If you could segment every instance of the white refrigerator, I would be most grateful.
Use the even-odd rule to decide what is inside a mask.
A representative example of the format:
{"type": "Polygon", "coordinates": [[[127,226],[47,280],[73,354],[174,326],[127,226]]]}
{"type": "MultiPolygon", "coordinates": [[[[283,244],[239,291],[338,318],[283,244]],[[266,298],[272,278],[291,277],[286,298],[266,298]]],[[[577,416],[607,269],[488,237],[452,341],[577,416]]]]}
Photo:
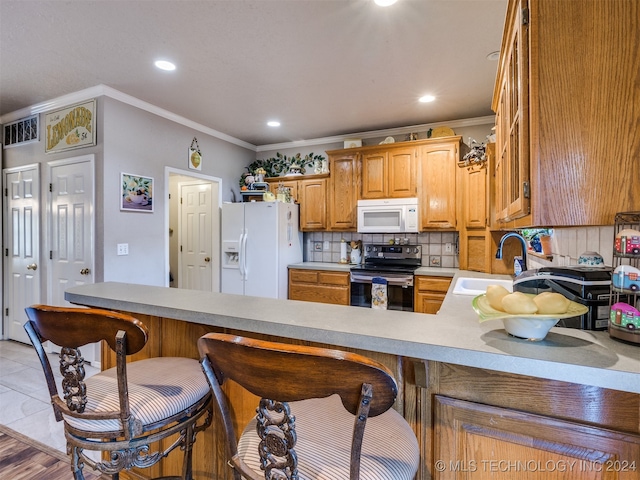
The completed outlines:
{"type": "Polygon", "coordinates": [[[279,202],[248,202],[246,203],[224,203],[222,207],[222,259],[221,292],[227,293],[286,299],[288,295],[288,264],[303,262],[302,235],[298,226],[299,207],[295,204],[279,202]]]}

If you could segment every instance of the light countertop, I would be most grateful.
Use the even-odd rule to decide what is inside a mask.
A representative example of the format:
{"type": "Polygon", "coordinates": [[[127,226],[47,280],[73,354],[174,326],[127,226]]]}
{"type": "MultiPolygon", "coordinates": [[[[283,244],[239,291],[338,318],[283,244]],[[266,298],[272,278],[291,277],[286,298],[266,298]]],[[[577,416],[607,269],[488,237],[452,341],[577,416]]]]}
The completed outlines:
{"type": "MultiPolygon", "coordinates": [[[[302,263],[292,264],[287,267],[293,269],[302,269],[319,270],[334,271],[349,272],[354,265],[346,264],[323,262],[300,262],[302,263]]],[[[420,267],[413,273],[416,275],[439,276],[452,277],[458,272],[458,268],[432,267],[420,267]]]]}
{"type": "Polygon", "coordinates": [[[451,294],[457,276],[492,277],[485,274],[466,271],[457,271],[438,315],[371,309],[297,301],[272,299],[160,287],[108,282],[71,287],[64,295],[72,303],[177,319],[195,323],[228,328],[398,355],[418,359],[431,360],[604,388],[640,393],[640,347],[610,339],[608,333],[554,327],[542,342],[530,342],[508,336],[499,320],[480,323],[471,306],[473,296],[451,294]]]}

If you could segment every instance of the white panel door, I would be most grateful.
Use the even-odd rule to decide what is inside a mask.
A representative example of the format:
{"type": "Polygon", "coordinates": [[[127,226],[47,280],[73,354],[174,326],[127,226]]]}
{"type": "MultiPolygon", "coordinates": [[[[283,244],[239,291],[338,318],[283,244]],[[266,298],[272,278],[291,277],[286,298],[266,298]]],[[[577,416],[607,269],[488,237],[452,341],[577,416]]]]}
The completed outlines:
{"type": "Polygon", "coordinates": [[[181,208],[180,247],[181,245],[180,260],[181,270],[179,278],[179,288],[212,291],[213,279],[213,262],[218,260],[214,258],[212,235],[212,192],[211,183],[180,185],[181,208]]]}
{"type": "MultiPolygon", "coordinates": [[[[48,222],[50,234],[50,262],[48,288],[48,303],[59,306],[72,305],[64,299],[64,293],[70,287],[94,283],[94,222],[93,213],[94,193],[93,154],[66,160],[49,162],[51,196],[48,222]]],[[[93,363],[100,361],[97,345],[84,347],[81,352],[86,360],[93,363]]]]}
{"type": "Polygon", "coordinates": [[[23,327],[27,320],[25,308],[33,304],[40,303],[40,278],[39,239],[40,186],[38,165],[29,166],[4,170],[4,185],[7,192],[3,224],[5,252],[5,280],[4,297],[6,334],[8,338],[14,340],[31,344],[23,327]]]}

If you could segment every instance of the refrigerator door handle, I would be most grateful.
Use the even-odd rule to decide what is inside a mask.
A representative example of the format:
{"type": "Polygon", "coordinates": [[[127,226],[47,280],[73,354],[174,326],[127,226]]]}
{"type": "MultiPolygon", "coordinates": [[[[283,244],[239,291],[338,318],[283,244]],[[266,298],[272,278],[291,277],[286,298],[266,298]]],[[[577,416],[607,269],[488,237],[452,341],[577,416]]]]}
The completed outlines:
{"type": "Polygon", "coordinates": [[[244,230],[242,236],[241,234],[240,262],[241,276],[244,281],[247,277],[246,247],[247,243],[247,237],[248,235],[247,230],[244,230]]]}

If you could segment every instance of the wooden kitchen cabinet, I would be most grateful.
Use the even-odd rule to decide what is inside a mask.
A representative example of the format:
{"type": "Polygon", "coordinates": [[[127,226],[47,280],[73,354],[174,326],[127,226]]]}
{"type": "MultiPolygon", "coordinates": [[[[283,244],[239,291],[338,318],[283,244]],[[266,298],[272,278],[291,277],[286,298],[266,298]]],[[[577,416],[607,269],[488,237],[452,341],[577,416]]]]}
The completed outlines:
{"type": "Polygon", "coordinates": [[[457,200],[461,203],[461,226],[459,230],[459,261],[460,269],[491,273],[491,260],[495,255],[495,251],[491,252],[491,242],[489,209],[490,187],[490,177],[489,173],[495,163],[495,143],[488,143],[486,147],[486,163],[481,166],[477,165],[459,170],[461,190],[457,200]]]}
{"type": "Polygon", "coordinates": [[[361,198],[367,199],[416,197],[416,186],[415,163],[417,152],[416,148],[412,146],[401,146],[399,147],[388,147],[362,152],[362,189],[361,198]]]}
{"type": "Polygon", "coordinates": [[[300,180],[298,186],[300,209],[300,229],[303,231],[320,230],[325,230],[327,226],[327,178],[316,179],[300,180]]]}
{"type": "Polygon", "coordinates": [[[632,46],[640,44],[640,30],[637,25],[637,15],[630,13],[628,1],[592,0],[585,2],[568,2],[564,0],[518,0],[509,2],[492,107],[496,114],[497,156],[494,177],[496,187],[494,207],[500,228],[534,226],[613,225],[615,212],[640,210],[640,169],[638,165],[640,146],[634,129],[637,124],[640,95],[637,85],[637,73],[640,69],[640,57],[632,46]]]}
{"type": "Polygon", "coordinates": [[[289,291],[288,298],[291,300],[298,300],[343,305],[350,305],[350,276],[349,272],[340,272],[317,270],[295,269],[289,269],[289,291]]]}
{"type": "Polygon", "coordinates": [[[421,229],[441,228],[452,229],[457,227],[456,201],[458,193],[457,182],[457,164],[461,156],[461,136],[439,140],[435,139],[428,143],[420,146],[418,161],[419,165],[418,170],[419,180],[418,184],[421,225],[421,229]]]}
{"type": "Polygon", "coordinates": [[[447,277],[418,275],[414,277],[414,312],[436,314],[439,310],[449,288],[452,279],[447,277]]]}
{"type": "Polygon", "coordinates": [[[279,184],[290,188],[292,197],[299,205],[299,227],[301,231],[306,231],[325,230],[327,227],[327,187],[329,175],[325,174],[298,177],[294,180],[287,177],[275,177],[264,179],[270,186],[270,191],[276,194],[279,184]]]}
{"type": "Polygon", "coordinates": [[[328,229],[336,231],[345,230],[355,230],[357,226],[357,204],[360,181],[359,154],[348,151],[327,152],[330,166],[330,175],[328,185],[328,229]]]}
{"type": "Polygon", "coordinates": [[[446,468],[435,472],[434,479],[452,478],[452,470],[472,472],[473,479],[499,479],[526,478],[530,480],[546,480],[553,478],[570,480],[595,479],[638,479],[640,475],[640,444],[636,435],[627,435],[605,429],[525,412],[440,396],[436,396],[434,412],[434,455],[446,468]]]}

